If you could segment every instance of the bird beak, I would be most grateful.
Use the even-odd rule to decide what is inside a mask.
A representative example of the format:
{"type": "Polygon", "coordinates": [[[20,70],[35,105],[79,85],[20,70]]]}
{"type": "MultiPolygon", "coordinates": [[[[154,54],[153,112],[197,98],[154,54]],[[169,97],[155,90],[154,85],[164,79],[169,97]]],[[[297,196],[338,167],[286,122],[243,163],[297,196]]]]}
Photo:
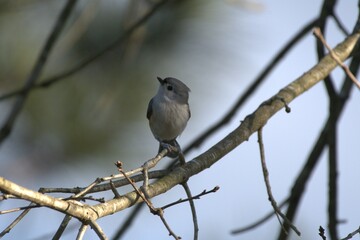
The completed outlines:
{"type": "Polygon", "coordinates": [[[164,84],[164,80],[159,77],[157,77],[157,78],[161,85],[163,85],[164,84]]]}

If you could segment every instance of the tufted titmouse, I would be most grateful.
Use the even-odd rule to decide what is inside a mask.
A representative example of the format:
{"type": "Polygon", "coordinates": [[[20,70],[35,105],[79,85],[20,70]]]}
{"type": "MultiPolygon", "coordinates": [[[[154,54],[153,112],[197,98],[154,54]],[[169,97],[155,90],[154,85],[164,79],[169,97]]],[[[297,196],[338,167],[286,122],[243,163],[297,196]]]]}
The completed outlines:
{"type": "Polygon", "coordinates": [[[178,79],[169,77],[164,79],[157,78],[160,83],[157,94],[149,101],[147,112],[147,117],[149,121],[150,128],[154,136],[160,142],[159,151],[160,152],[165,148],[171,149],[176,147],[176,151],[170,151],[167,155],[168,157],[175,158],[181,150],[181,149],[176,139],[184,130],[191,115],[188,101],[190,89],[178,79]]]}

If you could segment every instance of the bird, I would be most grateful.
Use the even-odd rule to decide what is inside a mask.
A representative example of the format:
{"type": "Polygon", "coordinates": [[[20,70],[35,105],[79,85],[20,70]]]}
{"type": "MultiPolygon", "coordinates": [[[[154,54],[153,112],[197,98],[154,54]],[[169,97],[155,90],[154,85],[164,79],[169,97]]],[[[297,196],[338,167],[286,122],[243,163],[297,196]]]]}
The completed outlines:
{"type": "Polygon", "coordinates": [[[160,85],[156,94],[149,102],[147,112],[147,117],[151,131],[156,140],[159,141],[159,147],[158,154],[165,148],[169,150],[166,156],[172,158],[176,158],[181,151],[181,149],[176,139],[185,129],[188,121],[191,117],[191,113],[188,101],[189,97],[190,88],[178,79],[171,77],[167,77],[163,79],[157,76],[160,85]]]}

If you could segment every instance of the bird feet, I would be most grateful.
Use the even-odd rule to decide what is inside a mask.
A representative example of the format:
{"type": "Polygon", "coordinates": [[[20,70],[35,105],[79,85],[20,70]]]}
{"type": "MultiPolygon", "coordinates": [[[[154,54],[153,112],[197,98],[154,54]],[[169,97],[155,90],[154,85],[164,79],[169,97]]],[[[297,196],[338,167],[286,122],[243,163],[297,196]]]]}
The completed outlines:
{"type": "Polygon", "coordinates": [[[178,143],[176,142],[174,142],[174,144],[164,142],[160,142],[160,147],[159,151],[160,153],[163,149],[167,149],[168,151],[167,156],[171,158],[176,158],[179,154],[181,151],[181,149],[178,143]]]}
{"type": "Polygon", "coordinates": [[[163,149],[167,149],[169,153],[175,152],[176,153],[180,152],[179,151],[178,147],[172,145],[168,143],[162,142],[160,144],[163,149]]]}

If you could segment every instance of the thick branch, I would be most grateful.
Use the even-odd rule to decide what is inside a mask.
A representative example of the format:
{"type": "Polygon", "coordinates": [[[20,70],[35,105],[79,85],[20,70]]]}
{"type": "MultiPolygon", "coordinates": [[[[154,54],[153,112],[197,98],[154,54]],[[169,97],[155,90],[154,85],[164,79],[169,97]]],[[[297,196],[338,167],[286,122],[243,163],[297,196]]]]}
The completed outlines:
{"type": "Polygon", "coordinates": [[[76,201],[66,201],[37,192],[18,185],[0,176],[0,190],[3,192],[8,192],[21,199],[27,200],[39,205],[48,207],[54,209],[58,211],[63,212],[82,220],[92,220],[97,219],[96,213],[89,207],[86,207],[87,205],[82,206],[78,203],[73,203],[76,201]]]}

